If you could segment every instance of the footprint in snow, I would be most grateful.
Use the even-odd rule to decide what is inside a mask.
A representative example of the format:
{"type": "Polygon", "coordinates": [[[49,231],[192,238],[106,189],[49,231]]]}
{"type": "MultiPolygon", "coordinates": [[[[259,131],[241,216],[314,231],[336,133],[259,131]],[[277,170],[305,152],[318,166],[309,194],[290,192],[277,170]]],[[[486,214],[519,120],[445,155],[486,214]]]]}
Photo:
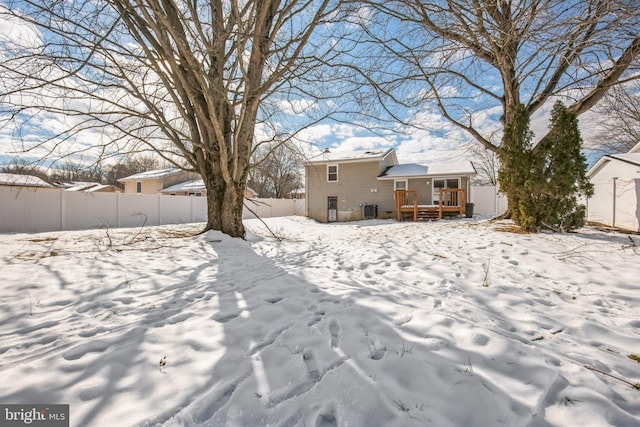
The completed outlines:
{"type": "Polygon", "coordinates": [[[113,301],[120,302],[125,305],[127,305],[131,304],[132,301],[133,303],[133,297],[122,297],[118,298],[114,298],[113,301]]]}
{"type": "Polygon", "coordinates": [[[303,351],[303,360],[309,377],[312,381],[316,382],[320,379],[320,375],[318,370],[316,361],[313,352],[309,350],[303,351]]]}
{"type": "Polygon", "coordinates": [[[479,333],[474,336],[473,339],[474,344],[478,345],[479,346],[485,346],[489,341],[489,337],[486,336],[486,335],[479,333]]]}
{"type": "Polygon", "coordinates": [[[377,342],[376,342],[370,347],[371,359],[374,360],[381,360],[385,355],[387,350],[386,346],[383,345],[377,342]]]}
{"type": "Polygon", "coordinates": [[[226,323],[238,317],[241,314],[238,312],[232,312],[234,313],[229,313],[225,314],[219,313],[214,314],[211,318],[213,320],[220,323],[226,323]]]}
{"type": "Polygon", "coordinates": [[[337,421],[335,415],[332,413],[323,413],[318,415],[315,426],[318,427],[337,427],[337,421]]]}
{"type": "Polygon", "coordinates": [[[336,320],[332,319],[329,326],[329,330],[331,335],[331,347],[333,348],[337,348],[339,343],[339,340],[340,328],[336,320]]]}
{"type": "Polygon", "coordinates": [[[324,309],[317,309],[315,305],[313,305],[308,309],[311,310],[315,310],[314,312],[314,316],[308,323],[307,321],[307,326],[311,327],[321,321],[326,312],[324,309]]]}

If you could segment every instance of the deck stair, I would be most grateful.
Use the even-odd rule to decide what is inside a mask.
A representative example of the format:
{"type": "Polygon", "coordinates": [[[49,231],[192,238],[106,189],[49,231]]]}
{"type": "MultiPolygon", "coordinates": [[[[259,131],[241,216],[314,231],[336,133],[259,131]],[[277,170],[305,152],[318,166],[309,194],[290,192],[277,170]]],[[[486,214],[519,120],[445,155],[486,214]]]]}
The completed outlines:
{"type": "Polygon", "coordinates": [[[417,216],[418,221],[434,221],[439,219],[439,215],[438,211],[434,210],[419,209],[417,216]]]}

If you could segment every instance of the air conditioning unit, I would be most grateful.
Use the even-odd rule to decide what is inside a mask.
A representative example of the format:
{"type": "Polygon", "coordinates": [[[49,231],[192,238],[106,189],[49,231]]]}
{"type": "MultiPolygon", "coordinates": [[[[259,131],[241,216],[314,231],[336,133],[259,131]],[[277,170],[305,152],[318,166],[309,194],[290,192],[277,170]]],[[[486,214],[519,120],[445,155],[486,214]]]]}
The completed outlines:
{"type": "Polygon", "coordinates": [[[367,204],[363,205],[363,213],[364,219],[373,219],[377,217],[377,205],[370,204],[367,204]]]}

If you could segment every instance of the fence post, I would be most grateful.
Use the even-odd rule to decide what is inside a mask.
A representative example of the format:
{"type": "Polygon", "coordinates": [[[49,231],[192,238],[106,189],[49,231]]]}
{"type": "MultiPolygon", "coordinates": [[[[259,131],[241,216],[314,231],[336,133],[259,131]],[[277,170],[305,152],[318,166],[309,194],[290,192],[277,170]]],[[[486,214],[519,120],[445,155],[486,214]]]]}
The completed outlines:
{"type": "Polygon", "coordinates": [[[613,177],[613,201],[612,206],[613,204],[612,221],[612,228],[615,228],[616,215],[617,189],[616,180],[617,182],[618,177],[613,177]]]}
{"type": "Polygon", "coordinates": [[[59,199],[60,207],[60,231],[64,231],[66,226],[66,217],[65,194],[66,193],[64,189],[59,189],[60,195],[59,199]]]}

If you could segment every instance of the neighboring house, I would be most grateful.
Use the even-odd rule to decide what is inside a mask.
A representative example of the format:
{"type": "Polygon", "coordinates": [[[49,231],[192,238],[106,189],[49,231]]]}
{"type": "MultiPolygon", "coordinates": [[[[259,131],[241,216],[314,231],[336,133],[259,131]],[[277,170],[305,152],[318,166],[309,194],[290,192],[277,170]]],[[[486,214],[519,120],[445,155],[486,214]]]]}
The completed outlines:
{"type": "Polygon", "coordinates": [[[321,222],[347,221],[374,218],[395,218],[401,220],[408,215],[412,220],[441,218],[445,215],[465,215],[470,186],[470,178],[477,173],[471,162],[462,162],[426,165],[408,164],[399,164],[395,150],[391,148],[384,150],[379,150],[332,153],[328,150],[305,164],[306,193],[307,216],[321,222]]]}
{"type": "MultiPolygon", "coordinates": [[[[181,195],[206,196],[206,189],[204,183],[202,179],[196,179],[179,183],[163,189],[158,192],[169,195],[181,195]]],[[[245,198],[254,198],[258,195],[255,191],[248,187],[247,187],[245,191],[245,198]]]]}
{"type": "Polygon", "coordinates": [[[198,178],[197,173],[186,172],[176,168],[156,170],[135,174],[118,180],[123,183],[125,187],[124,193],[132,193],[155,194],[166,188],[186,181],[190,181],[198,178]]]}
{"type": "Polygon", "coordinates": [[[53,189],[57,188],[38,177],[30,175],[25,175],[9,173],[0,173],[0,186],[17,187],[21,188],[38,189],[53,189]]]}
{"type": "Polygon", "coordinates": [[[587,176],[594,186],[594,195],[587,200],[587,221],[630,231],[640,232],[640,142],[628,153],[606,155],[599,159],[597,163],[587,172],[587,176]]]}

